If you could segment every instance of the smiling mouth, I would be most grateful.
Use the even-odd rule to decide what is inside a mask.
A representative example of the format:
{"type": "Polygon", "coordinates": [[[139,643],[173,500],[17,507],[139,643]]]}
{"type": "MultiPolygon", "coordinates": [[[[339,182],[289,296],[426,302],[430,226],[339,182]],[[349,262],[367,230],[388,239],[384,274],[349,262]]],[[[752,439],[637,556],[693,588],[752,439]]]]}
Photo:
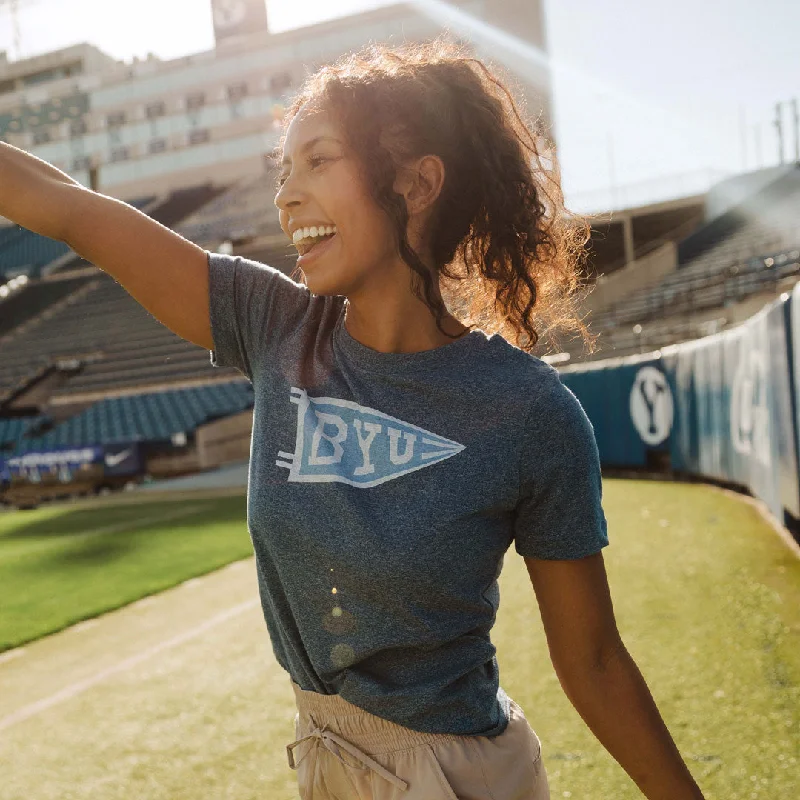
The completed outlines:
{"type": "Polygon", "coordinates": [[[338,237],[338,233],[330,236],[325,237],[310,245],[310,247],[300,251],[297,260],[297,265],[303,268],[305,268],[316,263],[319,259],[324,258],[325,254],[335,246],[335,241],[338,237]]]}
{"type": "Polygon", "coordinates": [[[297,249],[300,255],[302,256],[306,255],[322,244],[333,238],[337,234],[333,234],[311,240],[305,240],[296,244],[297,249]]]}
{"type": "Polygon", "coordinates": [[[293,243],[301,256],[305,255],[322,243],[329,240],[339,232],[336,226],[331,226],[317,227],[315,226],[299,229],[292,235],[293,243]]]}

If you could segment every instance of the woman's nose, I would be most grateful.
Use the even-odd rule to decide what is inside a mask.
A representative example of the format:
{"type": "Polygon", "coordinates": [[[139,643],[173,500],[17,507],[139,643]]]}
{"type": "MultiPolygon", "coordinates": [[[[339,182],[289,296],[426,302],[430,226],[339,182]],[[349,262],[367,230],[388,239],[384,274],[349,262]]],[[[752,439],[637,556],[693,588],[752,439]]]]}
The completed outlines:
{"type": "Polygon", "coordinates": [[[301,194],[297,189],[295,181],[289,176],[278,189],[275,196],[274,203],[282,211],[297,205],[301,202],[301,194]]]}

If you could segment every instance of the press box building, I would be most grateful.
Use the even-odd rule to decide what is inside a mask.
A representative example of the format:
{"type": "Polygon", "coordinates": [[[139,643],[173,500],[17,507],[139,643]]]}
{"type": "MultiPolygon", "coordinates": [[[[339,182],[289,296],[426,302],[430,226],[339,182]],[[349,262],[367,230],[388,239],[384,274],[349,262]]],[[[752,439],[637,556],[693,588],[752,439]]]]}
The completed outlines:
{"type": "Polygon", "coordinates": [[[124,200],[208,182],[226,185],[260,170],[264,155],[273,150],[278,138],[278,121],[287,98],[310,71],[370,42],[400,42],[428,39],[441,34],[445,24],[455,38],[470,42],[478,55],[499,61],[513,57],[512,78],[521,87],[530,117],[541,115],[546,126],[551,123],[550,77],[542,58],[547,46],[540,0],[463,0],[449,5],[438,0],[386,6],[362,13],[276,34],[270,33],[264,0],[211,0],[216,44],[214,49],[165,62],[153,56],[130,63],[118,62],[88,43],[13,62],[0,53],[0,137],[52,163],[83,183],[124,200]],[[522,48],[501,48],[510,35],[522,48]],[[525,48],[538,55],[538,60],[524,57],[525,48]]]}

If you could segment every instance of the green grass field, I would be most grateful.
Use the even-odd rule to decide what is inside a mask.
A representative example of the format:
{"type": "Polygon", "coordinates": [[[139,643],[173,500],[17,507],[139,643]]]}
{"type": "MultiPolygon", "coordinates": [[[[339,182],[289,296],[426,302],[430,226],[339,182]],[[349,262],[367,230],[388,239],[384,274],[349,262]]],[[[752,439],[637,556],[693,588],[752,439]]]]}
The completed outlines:
{"type": "Polygon", "coordinates": [[[151,501],[87,508],[53,507],[0,515],[0,652],[144,597],[248,555],[252,552],[245,521],[246,498],[238,496],[207,500],[151,501]]]}
{"type": "MultiPolygon", "coordinates": [[[[796,799],[800,759],[800,562],[747,502],[707,487],[648,482],[605,480],[605,501],[611,544],[604,553],[619,626],[680,749],[709,800],[796,799]]],[[[274,663],[258,607],[112,676],[0,733],[4,798],[141,798],[147,800],[218,798],[287,800],[297,796],[283,747],[292,737],[292,696],[285,673],[274,663]]],[[[82,510],[69,508],[0,515],[0,643],[22,642],[200,574],[249,553],[243,497],[192,502],[163,502],[82,510]]],[[[632,800],[642,795],[592,735],[563,695],[550,664],[535,600],[522,559],[511,550],[501,578],[501,607],[494,633],[503,687],[521,704],[542,741],[553,799],[632,800]]],[[[157,625],[192,625],[256,593],[252,560],[239,569],[208,576],[198,586],[169,591],[143,609],[121,609],[87,632],[67,631],[27,647],[25,656],[0,665],[0,684],[35,699],[57,693],[61,674],[95,659],[99,667],[153,644],[157,625]],[[86,647],[82,661],[74,653],[86,647]]]]}

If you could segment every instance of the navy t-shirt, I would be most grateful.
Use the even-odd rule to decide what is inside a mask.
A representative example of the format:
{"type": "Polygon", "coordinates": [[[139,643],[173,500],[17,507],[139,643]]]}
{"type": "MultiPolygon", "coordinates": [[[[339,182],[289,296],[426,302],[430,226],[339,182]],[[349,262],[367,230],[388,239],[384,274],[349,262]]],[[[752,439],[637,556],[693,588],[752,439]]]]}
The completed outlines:
{"type": "Polygon", "coordinates": [[[490,633],[499,604],[498,576],[511,541],[520,555],[544,559],[576,559],[596,553],[608,544],[598,454],[591,424],[574,395],[562,384],[556,370],[497,336],[476,330],[433,350],[402,354],[377,352],[354,339],[343,324],[346,301],[342,296],[318,296],[271,267],[239,257],[209,253],[212,364],[236,367],[253,382],[255,396],[247,511],[264,614],[276,658],[303,689],[339,696],[375,715],[423,732],[496,736],[508,725],[508,697],[502,688],[490,633]]]}

